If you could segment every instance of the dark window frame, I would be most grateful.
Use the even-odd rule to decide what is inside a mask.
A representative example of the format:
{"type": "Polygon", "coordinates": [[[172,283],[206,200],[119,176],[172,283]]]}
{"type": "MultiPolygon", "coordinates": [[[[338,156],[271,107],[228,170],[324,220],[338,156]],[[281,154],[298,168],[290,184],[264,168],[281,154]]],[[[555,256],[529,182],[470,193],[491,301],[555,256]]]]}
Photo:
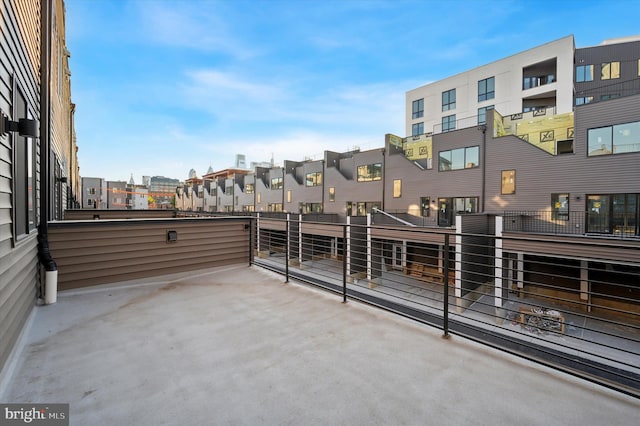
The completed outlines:
{"type": "MultiPolygon", "coordinates": [[[[36,210],[37,198],[35,189],[37,185],[37,144],[35,138],[22,136],[17,132],[9,132],[8,135],[13,152],[12,159],[12,171],[13,175],[12,190],[12,208],[13,242],[17,244],[26,239],[36,231],[38,218],[36,210]]],[[[16,121],[22,118],[32,119],[34,116],[22,89],[14,74],[12,87],[13,93],[12,117],[16,121]]]]}
{"type": "Polygon", "coordinates": [[[454,88],[449,90],[442,92],[442,111],[447,111],[451,110],[456,109],[456,89],[454,88]]]}
{"type": "Polygon", "coordinates": [[[478,102],[483,102],[495,98],[495,77],[494,76],[478,81],[478,102]]]}
{"type": "Polygon", "coordinates": [[[420,118],[424,116],[424,98],[416,100],[415,99],[412,103],[412,119],[415,119],[420,118]]]}

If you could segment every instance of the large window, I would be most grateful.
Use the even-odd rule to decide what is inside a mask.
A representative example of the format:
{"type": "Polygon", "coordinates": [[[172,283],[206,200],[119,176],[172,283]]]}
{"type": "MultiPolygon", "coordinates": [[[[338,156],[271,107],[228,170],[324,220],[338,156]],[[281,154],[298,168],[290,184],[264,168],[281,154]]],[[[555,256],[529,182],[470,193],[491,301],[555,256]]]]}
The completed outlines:
{"type": "Polygon", "coordinates": [[[580,82],[593,81],[594,77],[593,69],[593,65],[583,65],[581,66],[577,66],[576,69],[576,82],[580,82]]]}
{"type": "Polygon", "coordinates": [[[254,192],[254,184],[246,184],[245,187],[245,193],[248,194],[253,194],[254,192]]]}
{"type": "Polygon", "coordinates": [[[446,116],[442,118],[442,132],[447,132],[453,130],[455,130],[456,126],[456,115],[454,114],[452,115],[446,116]]]}
{"type": "MultiPolygon", "coordinates": [[[[29,233],[36,227],[35,218],[35,203],[34,180],[35,174],[34,170],[35,164],[34,158],[35,154],[34,141],[32,138],[19,135],[18,132],[12,132],[11,137],[13,142],[14,160],[14,197],[13,201],[14,205],[14,211],[15,236],[17,240],[29,233]]],[[[31,114],[29,113],[26,99],[19,88],[15,90],[14,119],[16,121],[22,118],[31,118],[31,114]]]]}
{"type": "Polygon", "coordinates": [[[424,99],[420,99],[412,102],[412,119],[420,118],[423,117],[424,113],[424,99]]]}
{"type": "Polygon", "coordinates": [[[300,213],[302,214],[321,213],[323,212],[322,205],[321,203],[300,203],[299,208],[300,213]]]}
{"type": "Polygon", "coordinates": [[[587,232],[598,233],[612,233],[622,235],[636,235],[640,234],[639,225],[640,208],[639,204],[640,198],[640,194],[629,193],[623,194],[587,195],[587,232]]]}
{"type": "Polygon", "coordinates": [[[640,152],[640,122],[634,122],[592,129],[588,129],[588,156],[594,156],[607,155],[636,152],[640,152]]]}
{"type": "Polygon", "coordinates": [[[501,174],[501,194],[505,195],[514,194],[515,192],[515,170],[504,170],[501,174]]]}
{"type": "Polygon", "coordinates": [[[552,219],[557,220],[569,220],[569,193],[559,193],[557,194],[552,194],[551,199],[552,219]]]}
{"type": "Polygon", "coordinates": [[[364,182],[377,181],[382,179],[382,163],[375,163],[377,164],[362,165],[357,167],[357,182],[364,182]]]}
{"type": "Polygon", "coordinates": [[[478,102],[486,101],[487,100],[494,99],[495,95],[495,78],[491,77],[486,79],[478,81],[478,102]]]}
{"type": "Polygon", "coordinates": [[[322,185],[322,172],[315,172],[311,173],[307,173],[306,176],[306,185],[307,187],[320,186],[322,185]]]}
{"type": "Polygon", "coordinates": [[[484,107],[478,109],[478,124],[485,124],[486,122],[486,115],[487,111],[491,110],[495,107],[492,105],[484,107]]]}
{"type": "Polygon", "coordinates": [[[277,189],[282,189],[283,187],[283,178],[281,177],[274,177],[276,178],[271,178],[271,187],[270,187],[272,190],[277,189]]]}
{"type": "Polygon", "coordinates": [[[283,212],[283,207],[282,203],[270,203],[272,204],[268,204],[268,211],[271,212],[283,212]]]}
{"type": "Polygon", "coordinates": [[[478,167],[479,163],[479,147],[477,146],[462,148],[452,150],[442,151],[439,154],[439,171],[459,170],[462,169],[478,167]]]}
{"type": "Polygon", "coordinates": [[[412,136],[416,136],[420,135],[424,133],[424,123],[422,122],[418,123],[416,123],[412,124],[412,136]]]}
{"type": "Polygon", "coordinates": [[[373,211],[373,209],[381,209],[381,202],[346,202],[346,210],[347,216],[365,216],[373,211]]]}
{"type": "Polygon", "coordinates": [[[601,80],[605,80],[614,79],[620,78],[620,62],[616,61],[612,62],[602,63],[601,68],[601,80]]]}
{"type": "Polygon", "coordinates": [[[443,94],[442,95],[442,111],[446,111],[451,110],[456,108],[456,89],[452,89],[441,93],[443,94]]]}
{"type": "Polygon", "coordinates": [[[454,217],[456,215],[472,213],[477,213],[479,201],[478,197],[457,197],[453,198],[438,198],[438,226],[452,226],[455,224],[454,217]]]}

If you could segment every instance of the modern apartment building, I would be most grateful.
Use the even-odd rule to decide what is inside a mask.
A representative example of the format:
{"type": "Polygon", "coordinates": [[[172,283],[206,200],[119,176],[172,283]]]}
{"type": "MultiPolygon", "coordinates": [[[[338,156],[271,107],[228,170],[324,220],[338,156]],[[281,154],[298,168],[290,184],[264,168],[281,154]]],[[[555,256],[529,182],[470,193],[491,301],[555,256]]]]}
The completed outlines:
{"type": "MultiPolygon", "coordinates": [[[[640,303],[640,288],[627,288],[623,299],[597,282],[605,268],[612,280],[624,282],[624,271],[640,273],[640,166],[640,37],[610,41],[595,47],[575,49],[572,35],[406,92],[406,137],[386,135],[384,148],[361,152],[334,153],[326,150],[323,161],[285,161],[283,167],[257,168],[244,178],[245,186],[233,185],[234,196],[244,200],[240,211],[261,213],[262,218],[271,214],[301,214],[317,221],[345,223],[349,218],[373,214],[375,223],[404,227],[410,224],[448,232],[530,236],[529,244],[504,245],[505,286],[517,287],[544,296],[551,292],[565,302],[595,310],[613,306],[620,311],[633,311],[640,303]],[[558,286],[538,265],[541,260],[547,269],[562,271],[569,277],[558,286]],[[568,252],[550,248],[549,239],[582,247],[568,252]],[[395,218],[383,216],[376,208],[395,218]]],[[[412,254],[403,242],[386,232],[373,230],[371,251],[380,253],[403,250],[397,257],[409,262],[421,253],[442,252],[442,238],[415,243],[412,254]]],[[[461,296],[474,286],[462,276],[457,282],[456,295],[461,296]]],[[[270,233],[268,240],[282,230],[280,225],[261,222],[263,232],[270,233]]],[[[369,272],[385,270],[371,257],[369,272]]],[[[337,247],[340,236],[333,235],[334,243],[325,246],[337,247]]],[[[216,191],[216,185],[201,188],[203,192],[216,191]]],[[[210,211],[225,211],[218,206],[210,211]]]]}
{"type": "Polygon", "coordinates": [[[504,115],[509,115],[544,108],[554,108],[558,113],[571,112],[573,104],[573,77],[574,43],[573,35],[518,53],[508,57],[409,91],[406,95],[406,135],[415,135],[440,133],[484,123],[486,119],[486,111],[495,108],[504,115]]]}

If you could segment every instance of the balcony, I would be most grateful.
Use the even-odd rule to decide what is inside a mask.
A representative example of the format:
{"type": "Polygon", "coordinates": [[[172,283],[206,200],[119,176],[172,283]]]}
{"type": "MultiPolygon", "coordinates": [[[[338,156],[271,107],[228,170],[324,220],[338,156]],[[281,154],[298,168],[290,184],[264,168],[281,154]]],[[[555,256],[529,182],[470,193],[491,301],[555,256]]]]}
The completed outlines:
{"type": "Polygon", "coordinates": [[[494,247],[492,239],[480,240],[478,235],[447,235],[412,229],[396,230],[398,248],[368,236],[368,227],[329,224],[327,235],[349,235],[350,240],[332,244],[326,236],[274,234],[264,240],[256,231],[254,218],[219,218],[106,220],[51,223],[51,250],[59,265],[61,291],[56,305],[36,306],[7,375],[0,378],[0,399],[16,403],[70,403],[70,424],[262,424],[375,424],[451,423],[453,419],[487,424],[518,418],[520,422],[554,424],[617,422],[635,424],[640,393],[637,360],[640,355],[637,320],[621,321],[599,319],[582,311],[558,308],[566,320],[566,330],[556,330],[553,324],[530,324],[533,309],[541,304],[550,307],[561,299],[532,300],[526,285],[519,295],[508,293],[501,309],[495,309],[496,285],[485,285],[496,277],[472,265],[495,263],[486,250],[494,247]],[[555,370],[496,350],[512,341],[527,353],[548,354],[535,362],[556,366],[555,370]],[[578,361],[607,375],[606,386],[621,391],[617,393],[591,382],[601,383],[593,372],[581,373],[574,369],[578,361]],[[458,305],[456,292],[460,278],[472,304],[458,305]],[[438,265],[438,257],[449,247],[461,255],[460,262],[452,257],[438,265]],[[252,253],[261,244],[269,257],[253,259],[252,253]],[[433,251],[423,241],[436,240],[444,246],[433,251]],[[344,281],[344,266],[357,274],[344,281]],[[571,363],[558,368],[551,358],[571,363]],[[409,322],[391,311],[418,320],[409,322]],[[367,240],[376,246],[368,255],[367,240]],[[367,268],[366,256],[377,259],[367,268]],[[464,337],[489,343],[485,347],[464,337]],[[378,278],[366,279],[367,269],[378,278]],[[566,370],[584,379],[568,377],[566,370]],[[296,257],[303,261],[294,267],[296,257]]]}
{"type": "Polygon", "coordinates": [[[511,232],[574,236],[597,238],[640,240],[637,224],[636,214],[599,214],[575,211],[567,212],[535,211],[504,211],[504,232],[511,232]]]}

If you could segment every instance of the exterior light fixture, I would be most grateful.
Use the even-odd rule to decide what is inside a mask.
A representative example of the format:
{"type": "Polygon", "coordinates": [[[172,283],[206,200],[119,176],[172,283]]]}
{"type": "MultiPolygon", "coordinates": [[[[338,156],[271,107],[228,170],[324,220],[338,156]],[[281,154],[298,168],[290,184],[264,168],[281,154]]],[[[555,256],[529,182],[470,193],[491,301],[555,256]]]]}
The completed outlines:
{"type": "Polygon", "coordinates": [[[38,121],[36,120],[23,118],[16,121],[9,120],[8,116],[1,111],[0,112],[0,136],[3,136],[9,132],[18,132],[21,136],[37,138],[39,134],[38,129],[38,121]]]}

